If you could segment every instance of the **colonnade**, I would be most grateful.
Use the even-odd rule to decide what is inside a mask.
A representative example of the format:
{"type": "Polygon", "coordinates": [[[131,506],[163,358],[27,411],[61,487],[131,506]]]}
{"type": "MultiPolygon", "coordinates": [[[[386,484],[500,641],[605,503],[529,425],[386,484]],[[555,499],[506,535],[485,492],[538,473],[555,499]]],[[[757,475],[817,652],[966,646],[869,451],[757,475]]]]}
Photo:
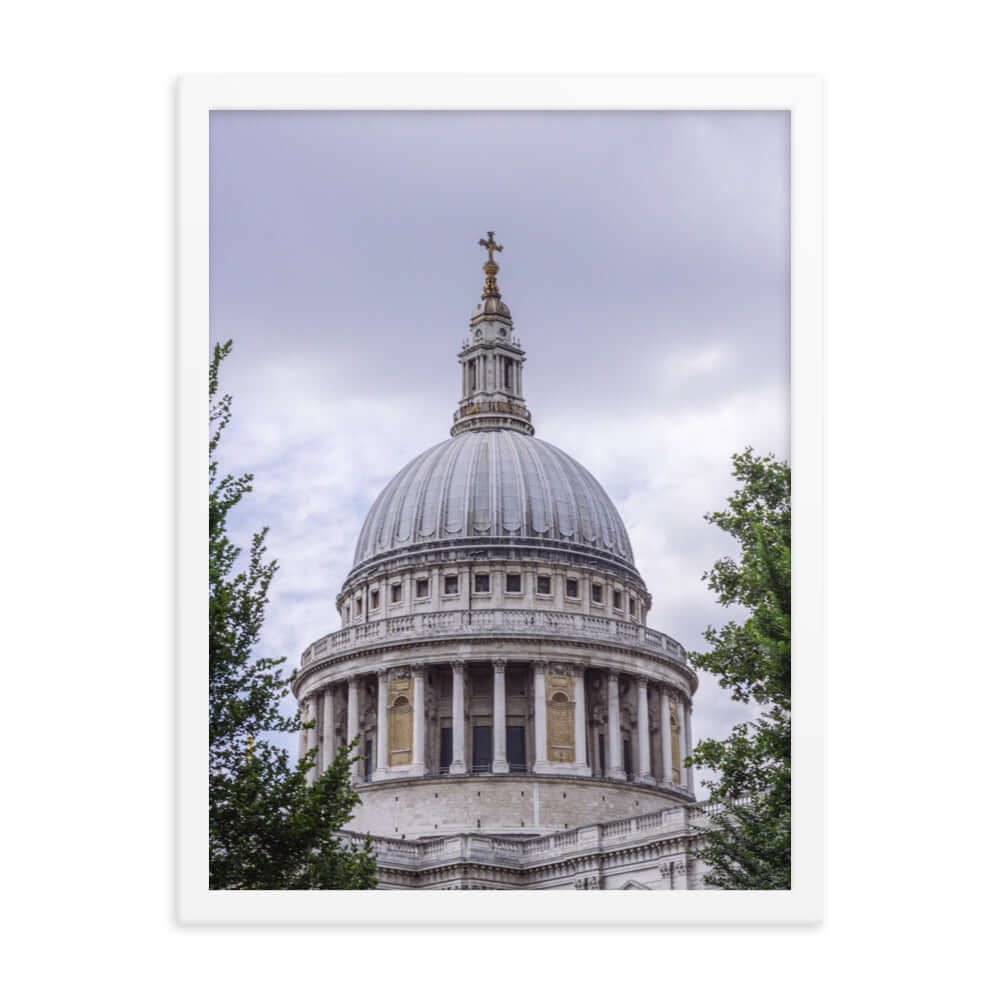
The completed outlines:
{"type": "MultiPolygon", "coordinates": [[[[534,747],[532,773],[589,776],[593,771],[587,760],[587,716],[584,666],[533,662],[534,747]],[[572,679],[573,747],[553,745],[549,726],[547,679],[554,672],[572,679]],[[572,751],[572,761],[550,759],[550,749],[572,751]]],[[[427,774],[425,698],[427,668],[422,664],[406,668],[411,679],[412,734],[409,763],[395,767],[390,766],[389,727],[389,668],[377,669],[376,743],[373,781],[427,774]]],[[[691,752],[690,704],[675,692],[654,682],[653,696],[660,699],[660,744],[662,784],[672,786],[675,764],[681,775],[681,784],[693,794],[693,772],[682,763],[691,752]],[[675,761],[670,720],[672,698],[677,706],[679,760],[675,761]]],[[[301,706],[304,721],[317,721],[317,700],[323,698],[322,742],[318,725],[304,730],[299,752],[321,747],[316,766],[309,772],[312,780],[332,763],[337,753],[334,713],[334,689],[332,685],[306,695],[301,706]]],[[[471,773],[466,756],[467,660],[450,661],[452,685],[452,758],[447,772],[453,776],[471,773]]],[[[627,780],[624,757],[619,671],[598,667],[606,677],[607,735],[607,779],[627,780]]],[[[507,755],[507,725],[506,658],[492,659],[492,774],[510,773],[507,755]]],[[[652,738],[650,722],[650,682],[646,677],[627,674],[637,685],[638,766],[634,778],[638,783],[655,784],[652,763],[652,738]]],[[[361,732],[359,684],[366,675],[355,675],[347,679],[346,743],[351,743],[361,732]]],[[[362,781],[362,760],[354,765],[354,781],[362,781]]]]}

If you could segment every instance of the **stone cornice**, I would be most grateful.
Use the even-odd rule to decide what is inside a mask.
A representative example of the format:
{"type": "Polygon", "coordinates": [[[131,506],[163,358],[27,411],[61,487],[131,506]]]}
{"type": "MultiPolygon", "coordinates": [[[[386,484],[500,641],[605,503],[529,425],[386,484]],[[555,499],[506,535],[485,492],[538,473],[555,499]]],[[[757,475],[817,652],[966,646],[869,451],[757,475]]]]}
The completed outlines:
{"type": "MultiPolygon", "coordinates": [[[[292,693],[297,699],[305,684],[319,672],[353,661],[373,660],[371,667],[359,662],[358,677],[376,673],[379,659],[388,653],[422,650],[435,655],[423,657],[423,665],[439,662],[443,665],[492,660],[499,642],[515,647],[503,649],[505,659],[533,665],[538,662],[564,662],[568,658],[553,651],[543,658],[539,658],[540,647],[563,648],[609,654],[630,655],[679,673],[690,684],[690,692],[686,691],[673,680],[653,671],[646,671],[647,680],[669,688],[673,697],[690,707],[691,697],[698,688],[698,679],[693,669],[666,656],[658,656],[654,651],[561,636],[546,636],[528,637],[522,634],[490,634],[464,637],[460,643],[464,647],[460,661],[447,650],[449,646],[455,646],[457,637],[451,636],[385,643],[322,658],[300,669],[292,685],[292,693]],[[485,647],[481,653],[470,647],[485,647]],[[524,647],[523,653],[517,649],[518,644],[524,647]]],[[[614,670],[620,675],[635,677],[643,673],[642,669],[599,663],[587,662],[583,666],[601,670],[614,670]]],[[[337,684],[348,679],[346,675],[330,680],[337,684]]]]}
{"type": "Polygon", "coordinates": [[[410,569],[441,568],[446,565],[462,566],[514,561],[539,562],[556,572],[562,569],[585,567],[599,572],[616,574],[633,585],[651,607],[651,595],[636,568],[619,557],[585,545],[540,537],[507,537],[486,536],[473,538],[460,538],[420,543],[374,556],[352,568],[335,600],[339,609],[342,600],[368,581],[410,569]]]}

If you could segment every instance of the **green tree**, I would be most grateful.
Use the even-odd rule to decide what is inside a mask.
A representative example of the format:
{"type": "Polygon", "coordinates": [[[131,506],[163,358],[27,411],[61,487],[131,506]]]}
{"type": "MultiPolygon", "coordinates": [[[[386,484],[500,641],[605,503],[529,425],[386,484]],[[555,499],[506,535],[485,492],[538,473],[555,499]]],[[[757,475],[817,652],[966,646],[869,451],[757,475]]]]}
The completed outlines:
{"type": "Polygon", "coordinates": [[[725,889],[788,889],[791,885],[791,473],[788,464],[747,450],[734,456],[734,477],[740,485],[723,511],[707,514],[705,519],[732,535],[740,545],[740,557],[719,559],[704,577],[724,607],[739,606],[748,612],[745,620],[707,629],[704,635],[711,649],[690,655],[694,667],[714,674],[735,700],[760,706],[758,719],[735,726],[728,739],[699,741],[689,762],[714,771],[717,777],[704,783],[710,792],[714,822],[696,852],[712,869],[705,882],[725,889]]]}
{"type": "Polygon", "coordinates": [[[241,552],[227,537],[227,516],[252,486],[252,475],[220,475],[216,453],[222,433],[231,418],[231,396],[218,396],[220,364],[232,348],[232,341],[214,347],[209,376],[211,434],[209,448],[209,636],[210,640],[209,735],[210,888],[215,889],[367,889],[375,886],[375,857],[369,840],[356,845],[336,833],[350,820],[359,799],[349,780],[354,746],[341,748],[334,762],[310,785],[307,776],[317,757],[314,749],[292,766],[287,752],[268,742],[268,733],[295,732],[303,726],[299,714],[286,716],[279,705],[295,675],[285,679],[280,668],[285,659],[252,658],[264,621],[269,588],[278,566],[265,558],[266,527],[253,536],[244,568],[238,569],[241,552]]]}

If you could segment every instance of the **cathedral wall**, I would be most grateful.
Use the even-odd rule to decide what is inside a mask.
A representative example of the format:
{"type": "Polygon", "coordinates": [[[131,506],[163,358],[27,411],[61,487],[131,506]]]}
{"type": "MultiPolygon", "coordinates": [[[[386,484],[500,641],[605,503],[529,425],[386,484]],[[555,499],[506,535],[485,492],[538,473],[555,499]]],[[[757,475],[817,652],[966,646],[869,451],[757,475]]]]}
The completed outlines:
{"type": "Polygon", "coordinates": [[[384,782],[359,788],[362,800],[349,827],[354,832],[409,839],[466,832],[517,835],[547,833],[646,813],[675,804],[680,800],[666,792],[647,787],[560,776],[551,777],[491,775],[420,780],[416,782],[384,782]]]}

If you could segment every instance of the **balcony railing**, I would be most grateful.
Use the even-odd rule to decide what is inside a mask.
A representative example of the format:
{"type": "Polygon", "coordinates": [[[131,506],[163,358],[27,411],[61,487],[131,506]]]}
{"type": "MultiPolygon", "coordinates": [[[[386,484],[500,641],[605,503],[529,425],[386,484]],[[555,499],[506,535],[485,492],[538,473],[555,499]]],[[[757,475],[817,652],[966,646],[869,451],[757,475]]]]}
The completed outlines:
{"type": "MultiPolygon", "coordinates": [[[[486,834],[453,834],[431,839],[405,840],[397,838],[373,837],[372,841],[381,864],[390,866],[399,861],[417,866],[427,863],[439,863],[442,858],[475,858],[480,851],[503,857],[519,866],[530,867],[566,854],[596,849],[601,845],[615,845],[630,840],[656,836],[684,837],[710,820],[709,811],[698,805],[690,804],[671,807],[644,814],[529,838],[486,834]]],[[[361,845],[364,841],[364,834],[345,832],[339,835],[345,840],[361,845]]]]}
{"type": "Polygon", "coordinates": [[[405,615],[347,627],[315,641],[302,655],[302,666],[308,666],[327,655],[357,651],[388,642],[420,638],[434,638],[513,635],[545,636],[600,640],[624,646],[654,650],[682,663],[686,663],[686,654],[682,646],[669,636],[648,627],[615,619],[570,612],[509,609],[487,609],[483,610],[434,612],[405,615]]]}

